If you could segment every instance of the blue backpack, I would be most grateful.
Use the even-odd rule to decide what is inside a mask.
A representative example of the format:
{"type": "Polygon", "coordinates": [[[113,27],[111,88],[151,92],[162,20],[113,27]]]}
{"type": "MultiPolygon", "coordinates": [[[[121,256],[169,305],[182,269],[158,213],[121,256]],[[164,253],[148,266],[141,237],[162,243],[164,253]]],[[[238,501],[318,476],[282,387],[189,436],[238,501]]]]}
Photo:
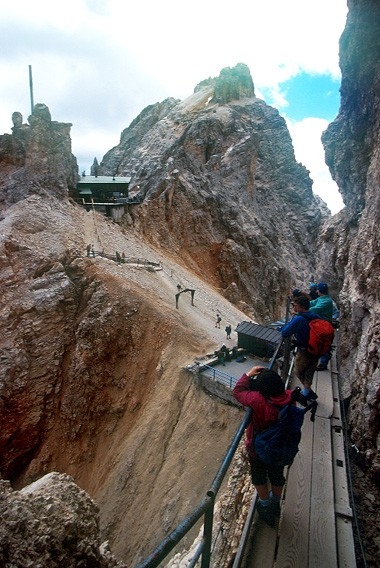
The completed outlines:
{"type": "Polygon", "coordinates": [[[257,433],[254,437],[253,444],[255,453],[265,464],[269,465],[282,466],[291,465],[295,457],[299,450],[299,445],[301,438],[301,430],[305,414],[308,410],[312,410],[311,420],[313,421],[317,404],[316,401],[312,401],[309,405],[304,408],[300,408],[292,402],[282,408],[275,405],[273,405],[280,409],[277,422],[271,425],[263,431],[257,433]]]}

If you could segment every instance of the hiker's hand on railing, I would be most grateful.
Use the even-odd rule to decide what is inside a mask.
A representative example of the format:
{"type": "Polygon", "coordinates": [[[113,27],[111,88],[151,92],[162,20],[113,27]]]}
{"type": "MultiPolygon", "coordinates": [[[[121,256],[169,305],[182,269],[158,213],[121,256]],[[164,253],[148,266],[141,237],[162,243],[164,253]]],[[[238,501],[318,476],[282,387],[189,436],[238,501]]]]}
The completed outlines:
{"type": "Polygon", "coordinates": [[[251,377],[256,376],[266,367],[260,366],[254,366],[246,373],[248,377],[251,377]]]}

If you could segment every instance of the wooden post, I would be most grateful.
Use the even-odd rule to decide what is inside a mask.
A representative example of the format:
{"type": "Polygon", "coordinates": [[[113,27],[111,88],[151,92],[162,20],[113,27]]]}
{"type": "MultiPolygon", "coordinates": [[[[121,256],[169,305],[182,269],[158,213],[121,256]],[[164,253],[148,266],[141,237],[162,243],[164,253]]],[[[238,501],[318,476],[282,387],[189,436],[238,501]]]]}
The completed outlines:
{"type": "Polygon", "coordinates": [[[33,94],[33,88],[32,71],[32,67],[33,66],[29,65],[29,81],[30,91],[31,109],[31,114],[33,114],[34,105],[33,94]]]}

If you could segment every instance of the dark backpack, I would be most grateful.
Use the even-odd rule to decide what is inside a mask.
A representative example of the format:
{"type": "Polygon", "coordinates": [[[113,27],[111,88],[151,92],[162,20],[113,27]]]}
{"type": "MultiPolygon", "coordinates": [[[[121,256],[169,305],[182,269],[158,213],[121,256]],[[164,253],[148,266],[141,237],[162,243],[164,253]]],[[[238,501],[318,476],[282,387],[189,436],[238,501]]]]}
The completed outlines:
{"type": "Polygon", "coordinates": [[[329,350],[333,341],[335,331],[333,326],[327,321],[322,319],[317,318],[309,321],[309,329],[310,327],[309,340],[307,351],[312,354],[320,356],[326,354],[329,350]]]}
{"type": "MultiPolygon", "coordinates": [[[[314,420],[317,403],[313,401],[309,405],[304,408],[298,407],[292,402],[280,409],[277,422],[271,425],[263,431],[259,432],[254,436],[253,445],[255,453],[265,464],[269,465],[282,466],[291,465],[295,457],[299,450],[299,445],[301,438],[301,430],[305,414],[308,410],[312,410],[311,420],[314,420]]],[[[273,405],[279,408],[277,405],[273,405]]]]}

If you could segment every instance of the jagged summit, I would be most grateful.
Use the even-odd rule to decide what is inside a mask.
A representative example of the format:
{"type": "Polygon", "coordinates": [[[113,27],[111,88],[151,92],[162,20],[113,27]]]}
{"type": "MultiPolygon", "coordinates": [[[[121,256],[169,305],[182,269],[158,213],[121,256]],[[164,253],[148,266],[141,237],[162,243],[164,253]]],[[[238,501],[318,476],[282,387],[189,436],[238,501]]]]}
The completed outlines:
{"type": "Polygon", "coordinates": [[[252,78],[246,65],[240,64],[232,69],[223,69],[218,78],[202,81],[191,96],[182,101],[169,99],[146,108],[122,133],[119,144],[105,155],[99,166],[99,174],[131,176],[130,191],[136,188],[145,199],[141,206],[130,211],[126,222],[139,227],[154,245],[180,255],[183,262],[199,274],[205,274],[230,300],[251,304],[253,296],[261,318],[265,318],[283,304],[283,294],[296,275],[304,282],[313,271],[316,239],[321,224],[328,214],[327,210],[312,193],[312,181],[305,167],[296,162],[291,139],[285,121],[274,108],[255,96],[252,78]],[[288,245],[302,240],[296,260],[288,245]],[[254,276],[254,272],[263,270],[266,265],[267,283],[254,276]]]}
{"type": "Polygon", "coordinates": [[[201,81],[195,88],[194,92],[198,92],[198,91],[208,87],[211,87],[213,91],[212,101],[223,104],[246,97],[255,97],[254,86],[250,71],[247,65],[243,63],[239,63],[233,68],[226,67],[221,70],[220,75],[216,78],[211,78],[201,81]]]}

